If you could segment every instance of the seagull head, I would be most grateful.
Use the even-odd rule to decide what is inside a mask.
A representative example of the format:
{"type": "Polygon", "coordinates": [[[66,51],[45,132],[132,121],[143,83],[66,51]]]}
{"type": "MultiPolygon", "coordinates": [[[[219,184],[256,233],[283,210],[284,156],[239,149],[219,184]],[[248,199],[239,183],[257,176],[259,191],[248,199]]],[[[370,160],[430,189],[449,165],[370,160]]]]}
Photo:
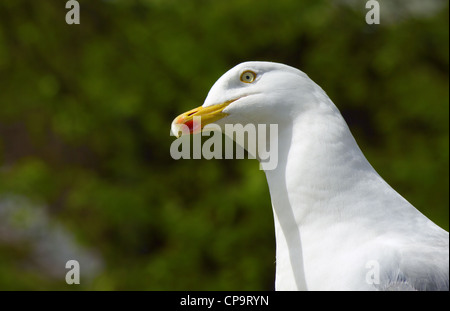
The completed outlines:
{"type": "Polygon", "coordinates": [[[224,124],[284,124],[290,121],[303,110],[311,109],[317,101],[313,97],[317,94],[313,91],[318,87],[305,73],[295,68],[282,64],[270,62],[245,62],[234,67],[217,80],[210,90],[202,106],[195,108],[176,117],[172,123],[171,128],[173,134],[178,137],[180,133],[187,134],[198,133],[207,125],[211,123],[219,125],[223,131],[224,124]],[[194,122],[194,117],[201,117],[201,124],[194,122]]]}

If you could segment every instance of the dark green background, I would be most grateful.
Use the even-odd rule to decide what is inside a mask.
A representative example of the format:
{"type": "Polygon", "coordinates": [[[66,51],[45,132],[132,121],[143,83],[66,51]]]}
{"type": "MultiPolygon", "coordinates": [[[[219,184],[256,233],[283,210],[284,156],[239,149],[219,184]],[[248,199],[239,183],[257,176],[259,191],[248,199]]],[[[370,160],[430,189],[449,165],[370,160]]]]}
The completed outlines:
{"type": "Polygon", "coordinates": [[[81,0],[81,25],[65,24],[65,1],[33,1],[1,0],[0,5],[0,218],[0,289],[194,290],[269,290],[274,288],[275,248],[271,204],[265,177],[255,160],[172,160],[168,149],[174,138],[169,135],[170,123],[176,115],[202,104],[210,87],[226,70],[243,61],[262,60],[282,62],[303,70],[324,89],[342,112],[362,150],[381,176],[428,217],[447,230],[449,226],[449,83],[448,1],[430,1],[439,7],[433,10],[410,10],[410,1],[393,1],[389,6],[382,1],[381,25],[365,24],[365,1],[309,1],[289,0],[267,1],[238,0],[212,1],[191,0],[93,1],[81,0]],[[72,244],[95,263],[91,270],[81,263],[81,285],[65,284],[65,261],[77,258],[77,250],[66,256],[61,250],[72,244]],[[72,242],[57,238],[62,235],[72,242]]]}

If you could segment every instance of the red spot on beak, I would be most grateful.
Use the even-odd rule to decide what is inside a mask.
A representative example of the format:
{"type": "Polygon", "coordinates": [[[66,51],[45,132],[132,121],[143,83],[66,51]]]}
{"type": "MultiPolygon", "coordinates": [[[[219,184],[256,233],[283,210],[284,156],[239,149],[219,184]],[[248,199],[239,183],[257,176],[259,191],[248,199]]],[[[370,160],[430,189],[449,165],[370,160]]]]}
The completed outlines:
{"type": "Polygon", "coordinates": [[[185,125],[188,126],[188,127],[190,131],[191,134],[193,131],[193,120],[190,120],[186,122],[185,125]]]}

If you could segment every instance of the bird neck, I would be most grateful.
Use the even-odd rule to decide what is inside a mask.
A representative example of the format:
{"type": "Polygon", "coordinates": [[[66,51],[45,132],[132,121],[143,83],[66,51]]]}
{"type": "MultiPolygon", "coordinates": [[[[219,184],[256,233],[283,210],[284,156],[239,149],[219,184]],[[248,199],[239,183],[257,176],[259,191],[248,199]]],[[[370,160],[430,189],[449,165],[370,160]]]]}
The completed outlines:
{"type": "Polygon", "coordinates": [[[330,198],[336,197],[354,187],[348,180],[358,180],[368,174],[378,176],[365,158],[356,143],[340,113],[332,109],[325,109],[325,111],[307,112],[292,120],[292,123],[280,124],[278,136],[283,138],[278,140],[278,166],[274,169],[265,171],[269,186],[274,215],[277,255],[276,289],[307,290],[307,285],[304,267],[304,248],[302,244],[309,244],[305,239],[308,225],[321,224],[324,214],[331,219],[336,207],[332,204],[330,198]],[[351,173],[355,178],[348,178],[351,173]]]}

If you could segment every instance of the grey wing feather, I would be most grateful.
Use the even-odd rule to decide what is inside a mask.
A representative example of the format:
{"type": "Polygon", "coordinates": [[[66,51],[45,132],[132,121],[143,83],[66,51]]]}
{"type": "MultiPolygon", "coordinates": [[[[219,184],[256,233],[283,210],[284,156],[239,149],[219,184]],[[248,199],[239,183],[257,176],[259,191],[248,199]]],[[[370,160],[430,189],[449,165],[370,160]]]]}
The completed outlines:
{"type": "Polygon", "coordinates": [[[394,291],[449,291],[449,235],[443,229],[440,234],[422,243],[418,243],[397,252],[394,259],[388,260],[390,268],[386,272],[381,278],[381,282],[377,287],[378,290],[394,291]]]}

